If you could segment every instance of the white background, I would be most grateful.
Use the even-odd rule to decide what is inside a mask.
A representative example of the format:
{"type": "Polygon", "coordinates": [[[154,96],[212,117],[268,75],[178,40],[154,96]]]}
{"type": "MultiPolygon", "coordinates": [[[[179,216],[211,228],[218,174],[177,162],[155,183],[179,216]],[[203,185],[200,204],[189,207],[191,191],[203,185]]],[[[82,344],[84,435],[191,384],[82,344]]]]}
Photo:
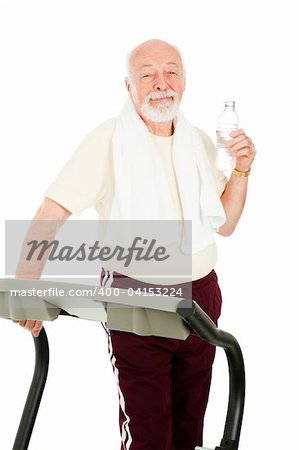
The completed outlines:
{"type": "MultiPolygon", "coordinates": [[[[257,153],[250,178],[247,204],[236,231],[229,239],[217,236],[219,259],[216,267],[223,296],[223,308],[220,327],[230,331],[238,338],[245,356],[247,383],[246,405],[240,450],[298,448],[298,391],[298,319],[298,196],[298,2],[245,1],[231,2],[80,2],[6,2],[2,10],[2,162],[1,178],[3,198],[1,209],[1,246],[4,246],[3,219],[30,219],[41,202],[43,192],[86,134],[104,120],[117,114],[126,97],[124,82],[126,53],[149,37],[165,39],[181,48],[186,63],[187,87],[182,107],[189,120],[214,137],[217,117],[227,99],[235,99],[242,127],[255,142],[257,153]]],[[[106,349],[106,339],[100,324],[62,317],[46,326],[51,348],[51,362],[48,382],[30,445],[30,450],[71,449],[119,449],[117,392],[106,349]]],[[[7,450],[11,447],[33,369],[33,344],[30,333],[3,319],[0,324],[1,404],[0,408],[2,431],[0,438],[0,450],[7,450]]],[[[224,353],[218,351],[209,406],[206,418],[205,446],[218,446],[224,425],[228,379],[224,353]]],[[[89,209],[81,218],[95,218],[95,212],[89,209]]],[[[4,252],[1,252],[1,274],[4,275],[4,252]]]]}

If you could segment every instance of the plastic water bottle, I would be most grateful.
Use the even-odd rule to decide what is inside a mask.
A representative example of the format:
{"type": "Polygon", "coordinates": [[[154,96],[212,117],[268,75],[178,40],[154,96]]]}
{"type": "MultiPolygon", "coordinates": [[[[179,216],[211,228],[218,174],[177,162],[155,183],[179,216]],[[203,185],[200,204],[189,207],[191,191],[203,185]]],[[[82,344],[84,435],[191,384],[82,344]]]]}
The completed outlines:
{"type": "Polygon", "coordinates": [[[231,154],[230,150],[225,147],[225,143],[231,139],[230,134],[234,130],[238,129],[239,121],[238,115],[235,111],[235,101],[225,101],[225,108],[218,118],[218,128],[216,133],[217,137],[217,141],[216,164],[218,170],[225,171],[229,171],[234,169],[235,162],[235,158],[231,154]]]}

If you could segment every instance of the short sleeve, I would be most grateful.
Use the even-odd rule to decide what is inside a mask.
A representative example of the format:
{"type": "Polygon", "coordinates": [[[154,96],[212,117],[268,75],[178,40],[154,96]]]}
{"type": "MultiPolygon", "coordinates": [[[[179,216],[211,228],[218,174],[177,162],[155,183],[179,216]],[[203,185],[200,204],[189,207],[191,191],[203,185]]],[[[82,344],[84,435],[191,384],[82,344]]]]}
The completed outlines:
{"type": "Polygon", "coordinates": [[[111,183],[109,166],[109,150],[114,129],[115,121],[112,119],[105,122],[92,131],[84,138],[79,146],[64,166],[53,182],[44,193],[44,196],[55,201],[71,212],[77,215],[81,214],[85,209],[98,203],[104,199],[107,188],[111,183]]]}
{"type": "Polygon", "coordinates": [[[216,166],[216,148],[213,142],[209,136],[204,132],[200,129],[197,128],[198,133],[199,131],[200,136],[203,141],[207,154],[212,170],[213,174],[216,184],[217,192],[220,198],[223,193],[227,184],[228,180],[226,176],[223,171],[219,171],[216,166]]]}

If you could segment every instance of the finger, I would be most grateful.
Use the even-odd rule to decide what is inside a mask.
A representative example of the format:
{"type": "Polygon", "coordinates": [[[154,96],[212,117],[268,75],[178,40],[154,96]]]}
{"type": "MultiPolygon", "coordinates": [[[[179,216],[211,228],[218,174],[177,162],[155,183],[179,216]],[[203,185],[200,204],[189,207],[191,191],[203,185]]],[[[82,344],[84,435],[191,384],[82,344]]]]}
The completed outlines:
{"type": "Polygon", "coordinates": [[[41,329],[43,325],[43,321],[36,321],[36,326],[35,324],[34,330],[41,330],[41,329]]]}
{"type": "Polygon", "coordinates": [[[237,157],[245,154],[247,156],[253,161],[254,157],[255,159],[256,151],[254,147],[245,147],[243,148],[232,152],[232,155],[237,157]],[[240,153],[241,152],[243,153],[240,153]]]}
{"type": "Polygon", "coordinates": [[[38,337],[43,325],[41,321],[36,321],[36,324],[33,330],[32,329],[32,334],[36,337],[38,337]]]}
{"type": "Polygon", "coordinates": [[[25,328],[30,331],[31,331],[35,328],[36,324],[37,321],[35,320],[27,320],[26,323],[25,328]]]}
{"type": "Polygon", "coordinates": [[[233,147],[233,145],[234,145],[241,141],[245,138],[247,138],[246,135],[242,134],[238,136],[237,137],[226,142],[225,145],[227,147],[233,147]]]}
{"type": "Polygon", "coordinates": [[[239,150],[244,148],[251,149],[251,144],[248,139],[244,139],[236,144],[231,148],[230,149],[231,152],[234,153],[239,150]]]}
{"type": "Polygon", "coordinates": [[[38,337],[40,333],[41,329],[39,329],[34,331],[33,330],[32,334],[34,337],[38,337]]]}
{"type": "Polygon", "coordinates": [[[26,320],[17,320],[16,323],[18,323],[20,326],[25,327],[26,324],[26,320]]]}
{"type": "Polygon", "coordinates": [[[251,153],[247,150],[246,149],[242,149],[238,151],[234,154],[236,157],[237,158],[241,156],[245,156],[249,158],[250,159],[252,159],[251,153]]]}
{"type": "Polygon", "coordinates": [[[230,136],[234,138],[238,136],[243,134],[244,135],[245,135],[245,131],[244,130],[240,128],[240,129],[235,130],[230,133],[230,136]]]}

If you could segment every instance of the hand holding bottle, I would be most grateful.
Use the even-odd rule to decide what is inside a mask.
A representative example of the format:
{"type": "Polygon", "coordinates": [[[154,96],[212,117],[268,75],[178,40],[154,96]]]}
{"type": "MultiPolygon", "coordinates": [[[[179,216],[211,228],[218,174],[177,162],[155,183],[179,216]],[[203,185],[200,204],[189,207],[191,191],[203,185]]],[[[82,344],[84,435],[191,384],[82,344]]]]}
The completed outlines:
{"type": "Polygon", "coordinates": [[[245,172],[249,170],[255,156],[256,152],[253,142],[245,133],[243,129],[238,129],[239,119],[235,109],[235,101],[226,101],[224,110],[220,115],[218,119],[217,140],[216,163],[218,170],[225,171],[232,171],[234,168],[241,172],[245,172]]]}
{"type": "Polygon", "coordinates": [[[241,172],[247,172],[250,168],[256,154],[255,146],[250,137],[246,135],[244,129],[237,129],[230,133],[230,138],[225,144],[226,149],[230,152],[235,161],[235,169],[241,172]]]}
{"type": "Polygon", "coordinates": [[[233,156],[229,150],[227,149],[226,144],[230,139],[230,133],[233,131],[238,129],[239,118],[235,110],[235,101],[225,101],[225,108],[218,118],[218,128],[216,133],[217,137],[217,143],[216,164],[218,169],[222,171],[229,171],[233,170],[235,162],[233,156]]]}

